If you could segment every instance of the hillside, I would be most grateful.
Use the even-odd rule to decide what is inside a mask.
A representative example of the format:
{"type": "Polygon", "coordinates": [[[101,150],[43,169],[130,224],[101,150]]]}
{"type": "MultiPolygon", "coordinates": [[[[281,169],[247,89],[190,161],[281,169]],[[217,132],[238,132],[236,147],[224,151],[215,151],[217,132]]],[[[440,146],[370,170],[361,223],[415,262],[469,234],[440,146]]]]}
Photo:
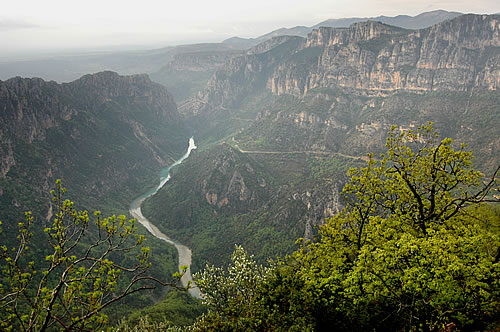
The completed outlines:
{"type": "MultiPolygon", "coordinates": [[[[225,142],[226,148],[206,146],[207,151],[195,154],[189,168],[181,167],[170,185],[146,203],[145,213],[162,228],[180,238],[193,248],[195,258],[220,264],[222,255],[228,259],[234,243],[242,244],[262,260],[267,254],[266,246],[270,243],[281,253],[287,251],[297,236],[313,237],[315,227],[335,213],[343,204],[339,192],[345,179],[344,175],[349,166],[356,165],[370,152],[377,154],[385,150],[385,137],[393,124],[406,131],[432,120],[442,136],[454,138],[457,143],[466,143],[477,157],[475,162],[486,174],[498,165],[500,136],[497,129],[499,121],[500,18],[496,16],[465,15],[421,30],[408,30],[374,22],[357,23],[348,28],[321,28],[310,33],[307,38],[287,36],[273,38],[247,51],[244,55],[232,58],[214,74],[205,88],[178,108],[193,129],[197,140],[207,142],[225,142]],[[231,194],[199,186],[202,181],[216,177],[220,185],[233,183],[234,173],[220,174],[217,160],[239,156],[234,163],[239,168],[240,158],[251,161],[252,169],[259,169],[260,176],[266,180],[266,198],[260,200],[261,211],[254,207],[232,203],[241,208],[231,210],[231,194]],[[173,209],[174,199],[188,197],[204,210],[202,215],[190,215],[195,208],[181,208],[171,215],[164,211],[165,204],[173,209]],[[270,230],[267,237],[254,230],[253,223],[270,230]]],[[[244,183],[256,180],[255,175],[240,173],[244,183]]]]}
{"type": "Polygon", "coordinates": [[[123,77],[111,72],[105,72],[93,75],[87,75],[75,81],[62,85],[37,79],[14,78],[0,83],[1,124],[0,135],[1,139],[0,182],[2,221],[7,222],[26,209],[36,207],[43,215],[47,214],[48,203],[46,198],[56,179],[60,177],[75,195],[86,198],[81,202],[89,208],[104,208],[101,204],[107,201],[122,202],[125,208],[129,201],[152,181],[151,176],[182,153],[186,141],[175,102],[170,94],[162,86],[152,83],[145,75],[123,77]],[[13,209],[8,208],[12,203],[13,209]]]}
{"type": "MultiPolygon", "coordinates": [[[[393,123],[408,128],[423,121],[433,120],[445,135],[464,140],[477,150],[480,159],[498,155],[494,122],[498,118],[497,103],[500,73],[499,69],[500,57],[499,16],[466,15],[425,29],[414,31],[401,29],[375,22],[357,23],[346,29],[321,28],[312,32],[306,39],[298,37],[278,37],[249,50],[246,55],[234,58],[216,73],[203,91],[180,107],[180,111],[193,123],[204,123],[199,128],[200,136],[216,128],[220,138],[237,129],[250,126],[270,127],[274,136],[284,133],[272,143],[265,133],[257,133],[267,144],[282,145],[292,127],[302,132],[299,137],[321,137],[322,142],[313,138],[300,141],[310,147],[317,144],[321,150],[347,152],[354,148],[361,153],[369,151],[358,146],[367,135],[382,138],[393,123]],[[279,130],[276,126],[287,126],[288,130],[279,130]]],[[[494,159],[487,162],[492,167],[494,159]]],[[[251,129],[248,135],[255,135],[251,129]]]]}
{"type": "Polygon", "coordinates": [[[170,61],[151,74],[151,79],[161,84],[165,85],[174,96],[177,102],[182,102],[189,98],[195,96],[197,92],[203,88],[216,70],[223,66],[230,58],[241,54],[242,50],[233,49],[222,44],[214,44],[210,48],[209,44],[204,47],[193,45],[193,47],[177,47],[179,49],[170,61]]]}
{"type": "Polygon", "coordinates": [[[144,214],[150,219],[158,222],[158,227],[168,234],[193,248],[194,270],[202,269],[206,263],[225,264],[228,260],[235,243],[241,244],[256,254],[260,261],[265,262],[267,258],[288,253],[293,249],[295,240],[300,237],[311,238],[315,232],[313,227],[326,216],[332,216],[343,207],[337,194],[343,182],[334,179],[342,178],[351,162],[344,158],[325,155],[313,155],[301,154],[299,161],[294,155],[280,154],[270,155],[265,157],[241,152],[227,144],[220,144],[202,152],[197,151],[175,172],[173,177],[158,194],[147,200],[143,207],[144,214]]]}
{"type": "MultiPolygon", "coordinates": [[[[31,210],[35,219],[33,230],[35,247],[30,259],[43,265],[47,240],[42,228],[53,221],[50,190],[54,188],[56,179],[60,178],[68,191],[66,197],[75,201],[77,209],[86,209],[92,217],[94,210],[101,210],[104,216],[114,214],[127,214],[129,205],[132,200],[156,184],[160,169],[178,158],[186,148],[188,138],[173,98],[164,87],[151,81],[146,75],[122,76],[112,72],[104,72],[92,75],[87,75],[71,83],[61,84],[36,79],[14,78],[0,82],[0,218],[2,222],[1,244],[11,248],[16,240],[18,225],[24,218],[24,212],[31,210]]],[[[177,270],[177,254],[173,247],[165,246],[164,242],[148,237],[147,246],[151,247],[152,273],[165,281],[177,270]]],[[[161,289],[154,294],[137,296],[119,304],[121,315],[153,302],[164,291],[161,289]]],[[[88,233],[81,245],[85,247],[95,234],[88,233]]],[[[116,313],[109,312],[112,322],[119,318],[116,313]]],[[[124,255],[113,259],[126,259],[124,255]]]]}

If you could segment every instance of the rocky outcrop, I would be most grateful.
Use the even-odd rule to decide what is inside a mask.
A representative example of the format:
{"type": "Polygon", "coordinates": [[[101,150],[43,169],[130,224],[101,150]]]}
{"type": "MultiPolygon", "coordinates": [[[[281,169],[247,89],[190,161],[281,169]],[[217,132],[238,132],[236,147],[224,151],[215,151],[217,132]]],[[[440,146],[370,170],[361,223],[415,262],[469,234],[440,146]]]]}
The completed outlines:
{"type": "Polygon", "coordinates": [[[342,210],[344,206],[341,201],[340,195],[342,184],[333,182],[334,183],[324,183],[302,191],[291,194],[291,199],[294,201],[301,202],[305,207],[303,215],[301,217],[301,226],[304,230],[303,238],[310,240],[312,240],[314,235],[316,235],[317,227],[325,223],[327,218],[331,218],[338,214],[342,210]]]}
{"type": "Polygon", "coordinates": [[[112,72],[104,72],[85,76],[71,83],[59,84],[36,78],[31,79],[18,77],[0,82],[0,185],[3,189],[3,198],[0,202],[1,220],[9,224],[15,213],[13,206],[17,206],[20,211],[30,209],[42,215],[46,215],[48,192],[58,177],[79,199],[80,203],[90,208],[97,208],[106,200],[127,200],[144,188],[140,181],[145,176],[150,176],[171,162],[184,150],[187,139],[183,134],[183,126],[173,98],[164,87],[151,81],[146,75],[122,76],[112,72]],[[18,202],[12,206],[5,206],[10,202],[18,202]],[[114,191],[120,192],[119,196],[113,195],[114,191]]]}
{"type": "Polygon", "coordinates": [[[191,117],[199,114],[205,116],[210,116],[220,111],[236,107],[246,95],[251,94],[258,93],[266,89],[266,82],[268,75],[282,59],[282,48],[289,50],[296,49],[302,40],[300,37],[295,37],[285,36],[270,40],[249,50],[246,54],[232,58],[222,67],[216,71],[203,90],[198,93],[196,97],[192,98],[179,107],[179,111],[187,117],[191,117]],[[280,49],[276,52],[276,48],[280,49]]]}
{"type": "Polygon", "coordinates": [[[262,54],[267,52],[276,47],[286,42],[294,39],[297,40],[296,36],[292,36],[287,35],[283,36],[280,36],[274,37],[262,42],[255,46],[249,49],[246,53],[248,55],[262,54]]]}
{"type": "Polygon", "coordinates": [[[234,213],[243,211],[248,212],[263,207],[269,196],[269,189],[264,178],[254,170],[251,160],[227,145],[223,145],[215,148],[211,151],[209,156],[205,156],[209,164],[204,163],[206,169],[202,171],[203,175],[199,180],[195,182],[199,193],[199,197],[203,197],[212,206],[234,213]]]}
{"type": "Polygon", "coordinates": [[[426,92],[435,91],[469,91],[474,88],[496,90],[500,88],[500,16],[465,15],[436,25],[429,28],[415,31],[405,30],[374,22],[357,23],[346,29],[321,28],[312,32],[297,52],[303,52],[307,49],[321,47],[322,53],[306,75],[301,71],[294,70],[294,65],[283,64],[277,68],[268,80],[268,85],[274,94],[284,93],[302,95],[315,88],[334,87],[352,88],[369,95],[385,95],[398,91],[426,92]]]}
{"type": "Polygon", "coordinates": [[[0,146],[0,178],[4,178],[9,171],[11,167],[15,165],[16,163],[13,152],[12,146],[12,142],[8,139],[2,139],[0,146]]]}
{"type": "Polygon", "coordinates": [[[64,118],[70,118],[75,109],[72,107],[63,103],[58,96],[62,91],[61,86],[54,82],[46,82],[39,78],[25,79],[18,77],[0,83],[0,122],[2,125],[0,129],[2,137],[9,139],[14,135],[30,143],[34,140],[44,138],[46,130],[55,126],[64,118]]]}
{"type": "Polygon", "coordinates": [[[475,88],[495,91],[500,88],[500,15],[474,15],[470,14],[458,17],[421,30],[408,30],[372,21],[354,24],[347,28],[330,28],[322,27],[310,33],[307,38],[285,36],[275,37],[255,47],[242,56],[233,58],[216,72],[205,89],[181,107],[181,112],[189,116],[204,113],[214,113],[237,107],[241,98],[263,88],[275,95],[289,94],[302,97],[312,89],[331,88],[345,88],[361,95],[384,96],[400,91],[421,93],[439,91],[470,91],[475,88]]]}
{"type": "Polygon", "coordinates": [[[406,30],[381,23],[373,21],[366,21],[368,22],[356,23],[347,28],[333,28],[321,27],[317,30],[313,30],[308,36],[301,48],[316,47],[339,47],[362,41],[367,41],[380,38],[383,36],[392,35],[396,36],[405,32],[406,30]]]}
{"type": "Polygon", "coordinates": [[[108,71],[95,74],[86,75],[75,81],[62,85],[65,91],[73,96],[74,100],[81,106],[86,107],[97,107],[101,104],[117,99],[130,105],[138,104],[146,106],[151,113],[161,121],[178,121],[177,106],[172,96],[167,89],[159,84],[152,82],[146,74],[126,76],[121,76],[114,72],[108,71]]]}
{"type": "Polygon", "coordinates": [[[91,75],[86,75],[76,81],[60,85],[53,81],[47,82],[39,78],[24,78],[16,77],[0,83],[0,117],[2,132],[9,131],[10,134],[3,134],[7,137],[15,136],[31,143],[35,140],[44,139],[47,130],[70,120],[80,112],[95,113],[104,104],[118,100],[123,104],[134,105],[144,105],[158,120],[178,122],[179,118],[176,105],[172,97],[164,87],[151,81],[146,75],[120,76],[113,72],[102,72],[91,75]]]}

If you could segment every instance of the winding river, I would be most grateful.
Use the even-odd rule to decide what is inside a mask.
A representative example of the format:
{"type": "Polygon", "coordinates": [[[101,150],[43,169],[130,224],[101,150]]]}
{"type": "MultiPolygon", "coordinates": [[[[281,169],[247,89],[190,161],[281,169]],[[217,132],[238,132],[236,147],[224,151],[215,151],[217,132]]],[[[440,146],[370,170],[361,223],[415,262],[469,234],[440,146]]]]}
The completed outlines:
{"type": "MultiPolygon", "coordinates": [[[[130,214],[154,236],[172,245],[174,245],[178,252],[179,260],[179,266],[185,265],[189,267],[181,279],[182,285],[186,286],[192,279],[190,268],[192,254],[190,248],[170,238],[159,230],[159,229],[146,218],[142,215],[141,206],[142,202],[147,198],[156,194],[160,188],[162,188],[170,178],[169,172],[171,168],[180,164],[186,159],[188,158],[192,150],[197,148],[193,138],[191,137],[189,141],[189,146],[187,151],[181,158],[171,165],[161,171],[160,183],[156,188],[136,198],[131,204],[129,210],[130,214]]],[[[200,292],[197,287],[189,288],[189,292],[193,297],[200,298],[201,296],[200,292]]]]}

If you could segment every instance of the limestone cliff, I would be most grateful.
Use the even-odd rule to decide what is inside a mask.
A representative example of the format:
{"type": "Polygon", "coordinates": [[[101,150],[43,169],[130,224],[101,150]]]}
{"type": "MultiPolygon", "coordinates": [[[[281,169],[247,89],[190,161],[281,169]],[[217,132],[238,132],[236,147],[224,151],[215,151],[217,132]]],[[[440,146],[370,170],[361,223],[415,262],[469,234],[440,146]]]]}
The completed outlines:
{"type": "Polygon", "coordinates": [[[204,90],[180,107],[180,112],[190,118],[201,134],[219,132],[221,137],[254,125],[247,133],[249,149],[257,142],[267,149],[295,149],[364,153],[382,148],[385,135],[392,124],[407,126],[434,121],[441,133],[471,144],[482,158],[488,158],[490,167],[495,161],[486,151],[497,151],[490,143],[498,139],[488,118],[494,118],[498,112],[497,96],[500,85],[500,15],[463,15],[427,28],[418,30],[408,30],[371,21],[353,24],[348,28],[319,28],[305,37],[277,37],[257,46],[242,56],[233,58],[215,73],[204,90]],[[479,128],[473,135],[467,134],[466,128],[479,128]],[[372,124],[369,133],[359,129],[372,124]]]}
{"type": "Polygon", "coordinates": [[[148,76],[144,74],[127,76],[121,76],[114,72],[108,71],[84,76],[79,79],[67,84],[62,84],[62,87],[68,95],[69,93],[79,105],[89,107],[96,107],[110,101],[117,99],[129,105],[138,104],[147,106],[148,110],[160,121],[178,121],[177,106],[171,94],[161,85],[151,81],[148,76]]]}
{"type": "Polygon", "coordinates": [[[181,112],[189,116],[205,112],[215,112],[237,106],[242,97],[264,88],[274,95],[288,94],[303,96],[312,89],[329,88],[347,88],[363,95],[386,95],[399,91],[417,92],[448,91],[469,91],[473,89],[498,90],[500,86],[500,15],[474,15],[470,14],[458,17],[421,30],[407,30],[372,21],[354,24],[347,28],[320,28],[310,33],[307,38],[283,36],[270,39],[248,51],[245,55],[233,58],[215,73],[205,89],[181,107],[181,112]]]}
{"type": "Polygon", "coordinates": [[[172,97],[166,89],[155,83],[151,82],[146,75],[120,76],[113,72],[103,72],[93,75],[86,75],[76,81],[59,85],[55,81],[46,82],[39,78],[24,78],[16,77],[0,83],[0,120],[2,124],[1,132],[5,135],[6,131],[30,143],[37,139],[44,139],[47,130],[71,119],[80,112],[94,113],[105,104],[119,99],[129,105],[136,104],[147,105],[149,111],[160,121],[178,121],[177,107],[172,97]]]}
{"type": "Polygon", "coordinates": [[[246,94],[265,89],[265,84],[269,74],[281,60],[283,49],[290,50],[296,49],[303,38],[297,37],[290,37],[278,37],[263,43],[251,49],[245,54],[241,56],[233,57],[222,67],[216,71],[203,90],[198,93],[196,97],[192,98],[180,106],[180,112],[189,117],[202,113],[211,114],[218,112],[221,109],[233,108],[239,104],[246,94]]]}
{"type": "Polygon", "coordinates": [[[306,75],[301,71],[290,70],[290,66],[283,64],[276,69],[268,80],[268,87],[276,94],[286,93],[298,95],[307,93],[310,89],[326,87],[339,87],[352,88],[369,95],[386,94],[399,90],[420,92],[441,91],[469,91],[474,88],[497,90],[500,86],[500,16],[465,15],[458,18],[440,23],[429,28],[415,31],[401,29],[374,22],[357,23],[346,29],[321,28],[312,32],[299,48],[298,52],[308,48],[321,47],[322,53],[306,75]]]}
{"type": "Polygon", "coordinates": [[[273,255],[292,249],[282,245],[299,236],[309,238],[314,234],[314,228],[342,208],[341,190],[348,167],[362,165],[369,151],[376,156],[385,149],[385,140],[392,124],[404,132],[431,121],[443,137],[451,137],[459,143],[466,143],[476,156],[477,166],[487,174],[498,165],[499,147],[498,121],[500,100],[500,57],[499,16],[466,15],[420,30],[408,30],[370,21],[340,29],[320,28],[305,37],[282,37],[271,39],[240,56],[232,58],[212,76],[205,89],[179,107],[180,113],[189,118],[200,139],[226,142],[234,147],[216,155],[200,154],[187,161],[167,188],[154,198],[146,212],[163,227],[191,245],[212,262],[224,262],[234,242],[242,244],[264,257],[268,247],[261,248],[261,243],[274,245],[273,255]],[[253,173],[244,171],[247,163],[256,171],[260,166],[263,171],[253,173]],[[196,179],[202,174],[197,186],[180,179],[196,179]],[[258,178],[264,178],[266,187],[259,188],[258,178]],[[182,203],[178,207],[171,203],[180,199],[182,203]]]}

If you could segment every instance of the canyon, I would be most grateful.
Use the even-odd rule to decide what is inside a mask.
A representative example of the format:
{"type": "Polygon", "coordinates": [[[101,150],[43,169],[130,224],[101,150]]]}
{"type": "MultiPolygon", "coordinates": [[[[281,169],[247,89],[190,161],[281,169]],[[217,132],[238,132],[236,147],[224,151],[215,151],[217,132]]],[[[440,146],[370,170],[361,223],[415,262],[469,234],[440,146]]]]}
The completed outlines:
{"type": "MultiPolygon", "coordinates": [[[[192,249],[192,271],[200,271],[207,263],[222,266],[228,263],[235,244],[243,245],[262,264],[270,257],[284,257],[298,248],[297,239],[315,240],[320,226],[344,209],[346,197],[342,193],[349,168],[364,166],[369,152],[377,155],[385,150],[386,133],[394,126],[402,133],[431,122],[443,137],[451,137],[457,144],[466,144],[476,157],[474,164],[486,175],[499,165],[500,79],[500,15],[459,15],[430,26],[414,30],[374,21],[356,22],[348,27],[314,27],[298,35],[272,34],[250,48],[231,46],[231,41],[214,45],[201,44],[148,53],[121,65],[134,64],[150,73],[125,76],[109,71],[86,75],[67,83],[17,77],[0,82],[0,207],[3,231],[8,235],[15,234],[17,221],[29,208],[43,224],[53,217],[48,193],[57,178],[61,178],[74,198],[87,209],[126,214],[133,199],[162,181],[157,193],[130,209],[132,217],[148,219],[157,229],[160,237],[165,234],[192,249]],[[182,156],[192,135],[200,146],[181,165],[171,170],[172,178],[166,183],[157,175],[182,156]]],[[[153,263],[161,267],[167,261],[176,265],[176,252],[148,236],[153,248],[153,263]]]]}

